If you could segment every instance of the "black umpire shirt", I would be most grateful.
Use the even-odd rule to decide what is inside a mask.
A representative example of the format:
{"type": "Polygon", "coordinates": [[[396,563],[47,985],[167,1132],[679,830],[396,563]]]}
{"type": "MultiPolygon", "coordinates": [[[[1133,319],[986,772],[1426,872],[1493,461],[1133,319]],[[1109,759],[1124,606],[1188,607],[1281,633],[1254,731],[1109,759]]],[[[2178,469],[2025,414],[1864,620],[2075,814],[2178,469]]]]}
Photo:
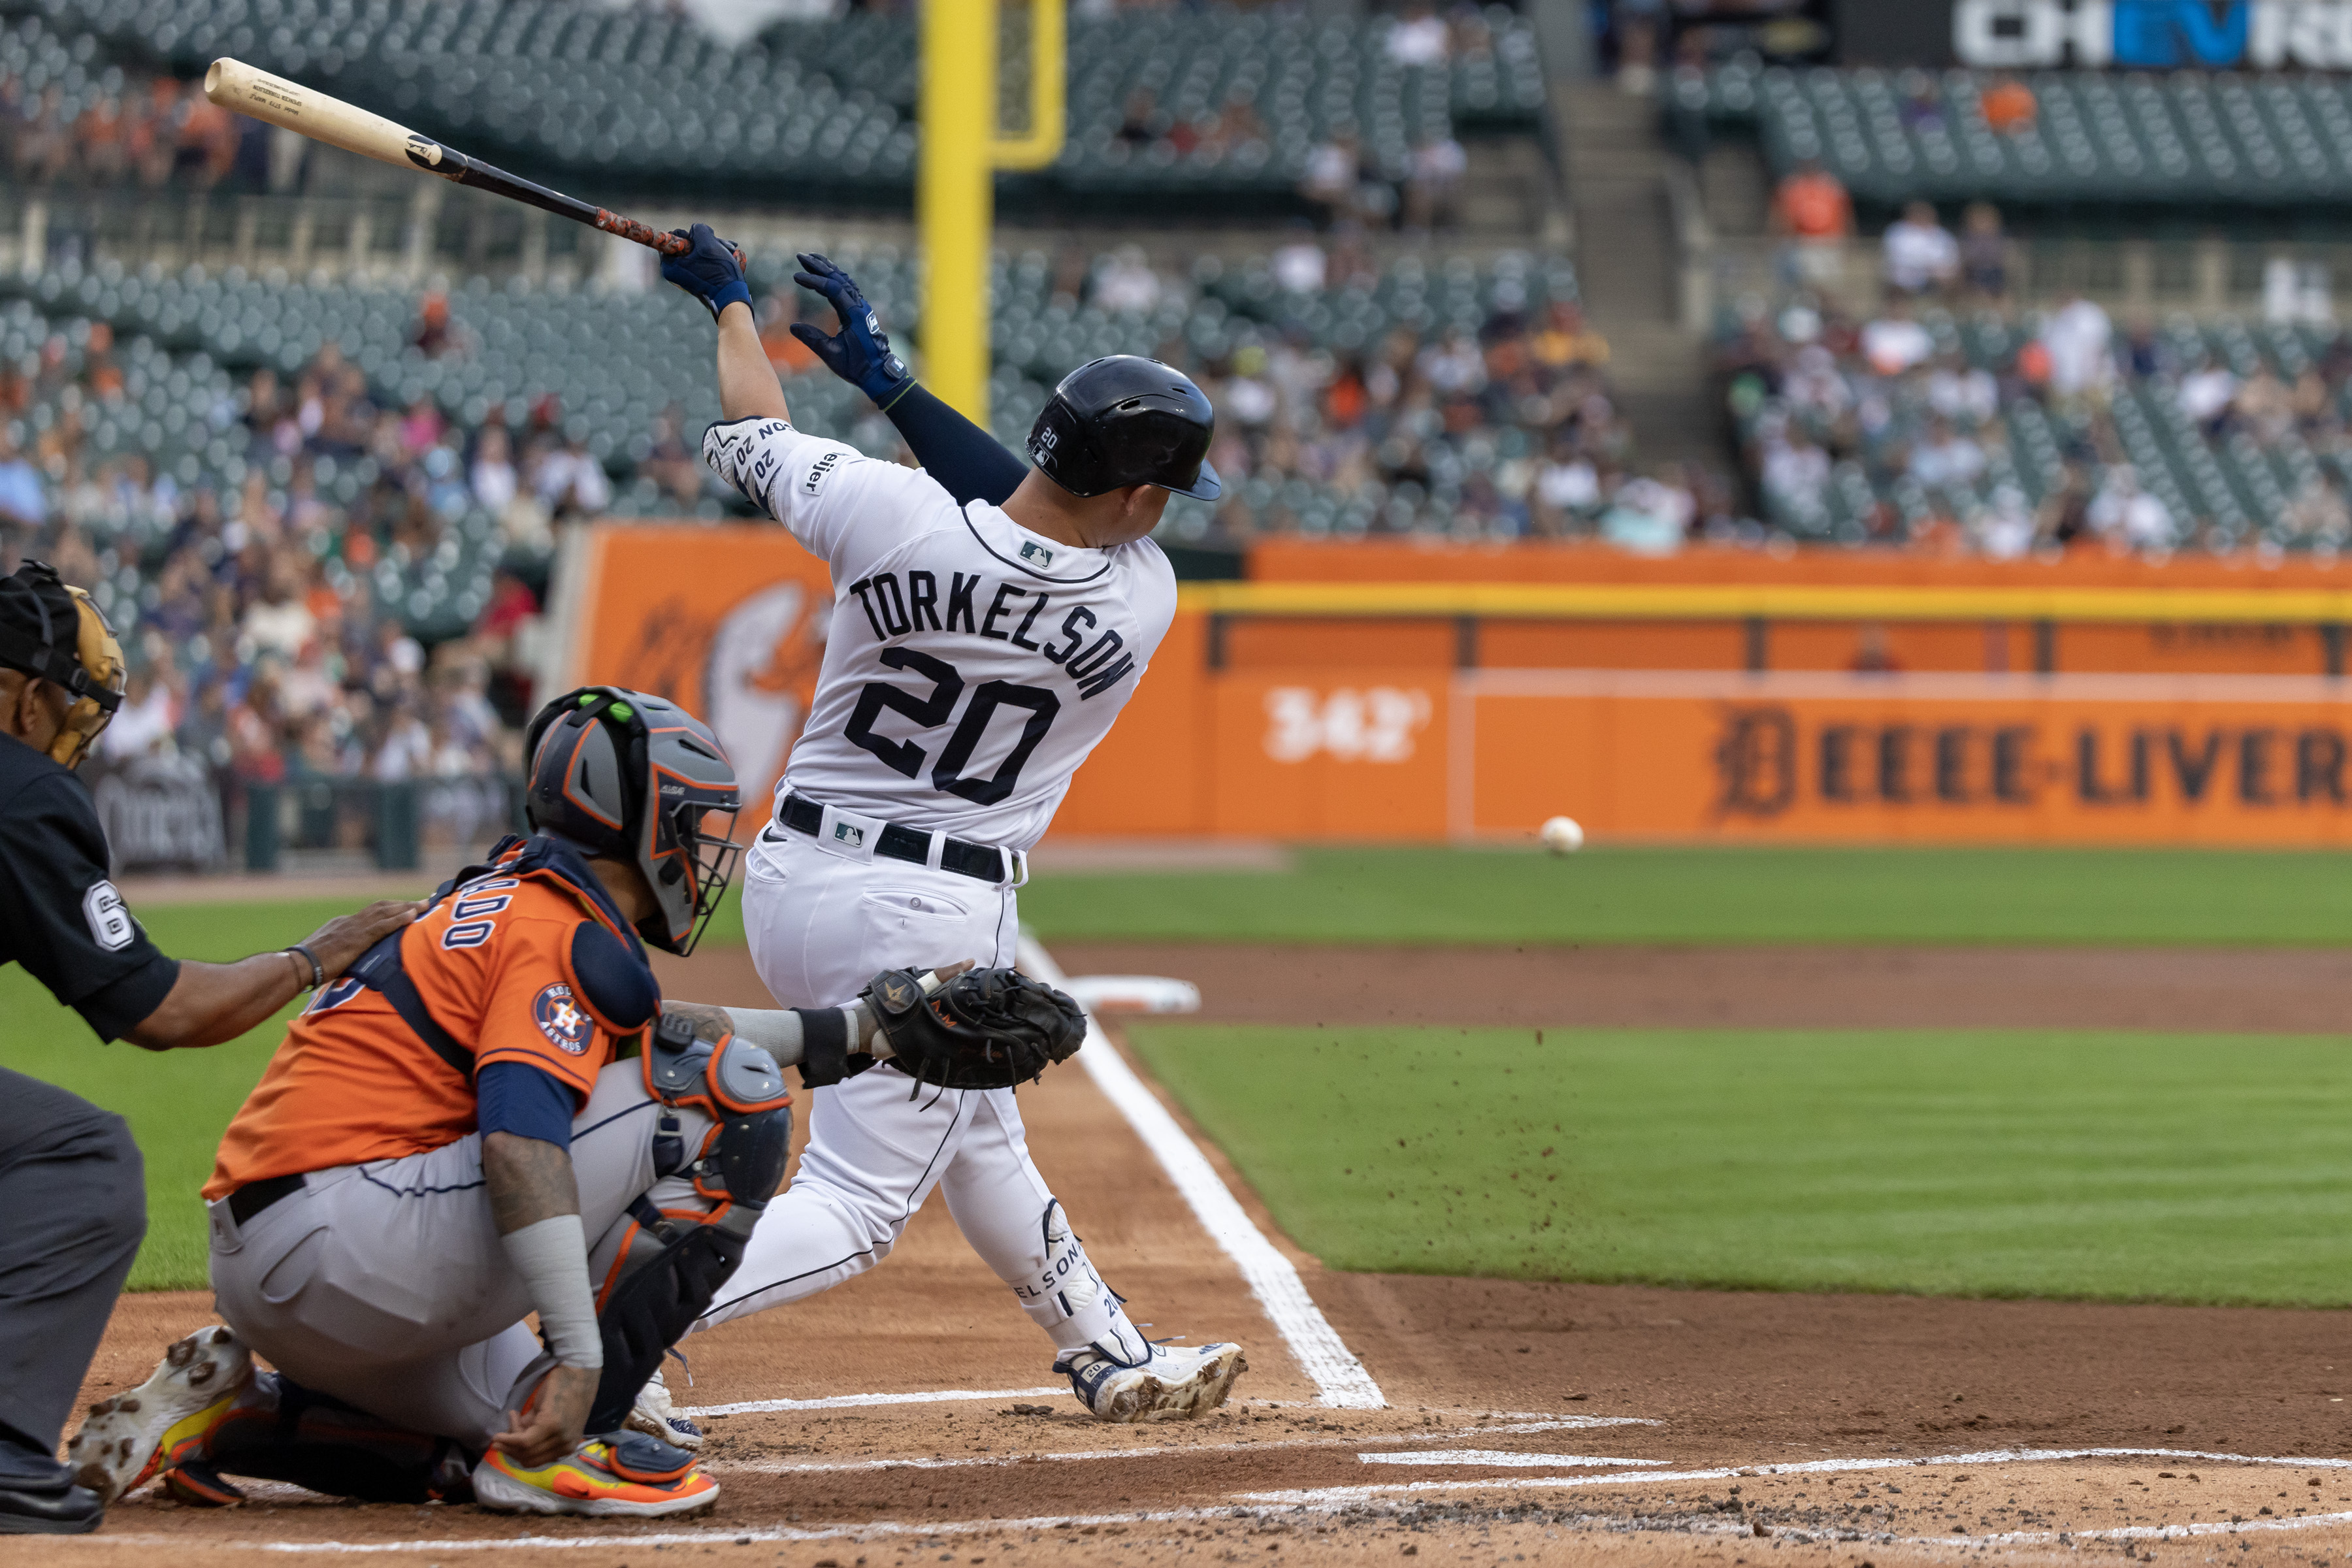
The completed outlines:
{"type": "Polygon", "coordinates": [[[74,773],[14,736],[0,733],[0,963],[16,962],[83,1017],[103,1041],[119,1038],[153,1012],[174,984],[180,965],[153,946],[109,878],[110,853],[89,793],[74,773]]]}

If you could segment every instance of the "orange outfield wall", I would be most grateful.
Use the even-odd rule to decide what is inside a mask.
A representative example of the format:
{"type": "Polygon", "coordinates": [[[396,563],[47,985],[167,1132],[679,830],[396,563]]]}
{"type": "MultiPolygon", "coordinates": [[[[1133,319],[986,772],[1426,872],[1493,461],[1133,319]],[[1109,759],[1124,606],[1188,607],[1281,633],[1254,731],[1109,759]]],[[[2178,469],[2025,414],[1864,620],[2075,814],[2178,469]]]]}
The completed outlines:
{"type": "Polygon", "coordinates": [[[2267,563],[2250,555],[2184,554],[2159,560],[2080,548],[2057,558],[2002,562],[1918,552],[1811,546],[1778,553],[1759,549],[1704,546],[1653,557],[1589,542],[1521,541],[1508,543],[1468,544],[1391,539],[1349,541],[1284,538],[1253,543],[1246,552],[1244,574],[1252,582],[1378,582],[1801,584],[2185,588],[2352,588],[2352,557],[2282,556],[2267,563]]]}
{"type": "MultiPolygon", "coordinates": [[[[2147,626],[2069,624],[2057,634],[2139,666],[2124,673],[1856,675],[1800,669],[1496,668],[1497,658],[1590,650],[1615,622],[1491,622],[1481,628],[1481,668],[1449,668],[1450,623],[1423,619],[1227,620],[1223,665],[1213,668],[1211,616],[1182,609],[1118,724],[1079,773],[1055,825],[1058,834],[1432,840],[1528,835],[1546,816],[1570,814],[1604,838],[2332,845],[2352,838],[2352,710],[2342,680],[2311,674],[2178,673],[2136,654],[2147,626]]],[[[739,763],[754,818],[807,710],[832,598],[824,567],[774,527],[597,526],[566,562],[555,614],[568,633],[566,676],[660,690],[709,719],[739,763]]],[[[1622,632],[1737,639],[1735,624],[1627,622],[1622,632]]],[[[2294,644],[2294,664],[2310,668],[2312,627],[2261,633],[2294,644]]],[[[1799,642],[1811,628],[1790,621],[1773,631],[1799,642]]]]}

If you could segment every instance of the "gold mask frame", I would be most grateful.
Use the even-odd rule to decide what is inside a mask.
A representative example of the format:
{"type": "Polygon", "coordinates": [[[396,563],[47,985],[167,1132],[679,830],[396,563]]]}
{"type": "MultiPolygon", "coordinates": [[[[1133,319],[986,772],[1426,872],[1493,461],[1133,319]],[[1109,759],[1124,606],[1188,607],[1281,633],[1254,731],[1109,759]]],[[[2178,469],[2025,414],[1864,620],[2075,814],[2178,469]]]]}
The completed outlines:
{"type": "Polygon", "coordinates": [[[49,758],[69,769],[77,767],[109,723],[125,689],[127,674],[122,649],[113,627],[85,589],[67,584],[78,615],[76,659],[90,684],[116,696],[117,704],[103,704],[93,695],[75,695],[66,719],[48,748],[49,758]]]}

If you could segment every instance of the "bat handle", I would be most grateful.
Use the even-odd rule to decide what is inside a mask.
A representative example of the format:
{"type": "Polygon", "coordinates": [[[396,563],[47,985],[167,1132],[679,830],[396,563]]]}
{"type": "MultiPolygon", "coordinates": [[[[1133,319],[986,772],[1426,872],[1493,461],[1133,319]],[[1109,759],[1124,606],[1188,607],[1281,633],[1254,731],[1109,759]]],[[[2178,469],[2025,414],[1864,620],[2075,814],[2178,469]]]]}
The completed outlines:
{"type": "MultiPolygon", "coordinates": [[[[641,239],[635,232],[624,232],[624,237],[647,245],[666,257],[682,255],[691,249],[691,241],[683,237],[673,233],[646,230],[653,237],[641,239]]],[[[730,244],[738,267],[748,269],[748,258],[740,247],[730,244]]],[[[631,220],[617,220],[630,225],[632,230],[646,228],[631,220]]]]}

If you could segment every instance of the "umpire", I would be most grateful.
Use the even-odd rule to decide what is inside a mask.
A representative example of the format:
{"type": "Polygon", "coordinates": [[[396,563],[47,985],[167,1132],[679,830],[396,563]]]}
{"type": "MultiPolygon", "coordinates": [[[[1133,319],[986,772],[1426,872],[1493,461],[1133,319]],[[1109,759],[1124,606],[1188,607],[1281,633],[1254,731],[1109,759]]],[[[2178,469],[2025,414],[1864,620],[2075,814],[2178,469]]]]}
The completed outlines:
{"type": "MultiPolygon", "coordinates": [[[[45,564],[32,562],[0,582],[0,963],[15,961],[82,1016],[102,1042],[123,1037],[148,1050],[205,1047],[234,1038],[265,1021],[304,990],[333,976],[421,906],[387,900],[328,923],[299,945],[226,964],[173,960],[153,947],[108,877],[110,854],[89,796],[74,772],[119,705],[124,676],[120,643],[94,603],[45,564]]],[[[142,1161],[122,1120],[55,1087],[0,1068],[0,1091],[9,1113],[0,1126],[0,1533],[84,1533],[100,1523],[103,1504],[57,1460],[57,1442],[146,1227],[142,1161]]]]}

